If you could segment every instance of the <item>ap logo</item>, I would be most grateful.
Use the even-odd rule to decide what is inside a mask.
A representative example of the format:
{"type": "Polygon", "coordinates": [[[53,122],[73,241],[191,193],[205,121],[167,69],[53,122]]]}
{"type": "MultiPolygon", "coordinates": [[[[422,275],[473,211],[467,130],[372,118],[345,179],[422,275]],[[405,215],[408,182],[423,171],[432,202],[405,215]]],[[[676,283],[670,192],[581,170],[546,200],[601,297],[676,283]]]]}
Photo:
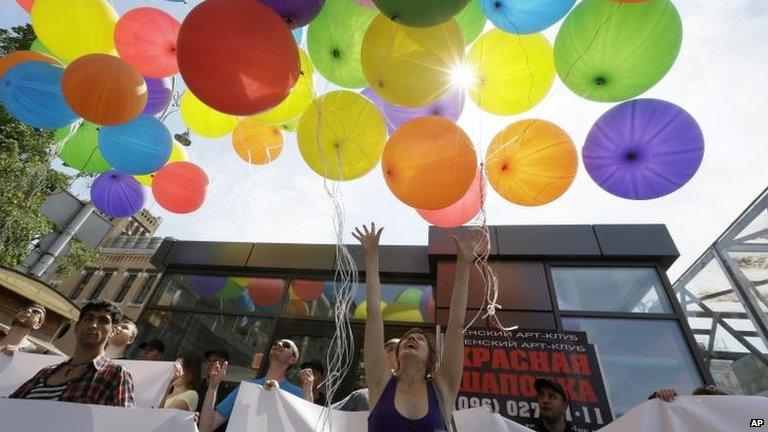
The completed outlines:
{"type": "Polygon", "coordinates": [[[751,419],[750,423],[750,427],[761,427],[765,425],[765,420],[763,419],[751,419]]]}

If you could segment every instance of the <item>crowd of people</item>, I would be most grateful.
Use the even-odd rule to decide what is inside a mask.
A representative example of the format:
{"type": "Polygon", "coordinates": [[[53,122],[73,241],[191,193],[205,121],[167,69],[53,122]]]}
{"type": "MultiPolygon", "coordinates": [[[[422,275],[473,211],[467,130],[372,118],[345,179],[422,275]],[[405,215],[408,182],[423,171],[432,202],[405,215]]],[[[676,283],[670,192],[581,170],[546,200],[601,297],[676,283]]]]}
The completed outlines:
{"type": "MultiPolygon", "coordinates": [[[[302,356],[295,342],[287,339],[278,340],[269,348],[267,369],[264,376],[248,380],[267,389],[287,392],[313,403],[345,411],[368,411],[369,431],[401,431],[425,432],[454,430],[451,415],[461,382],[463,367],[463,335],[470,266],[473,261],[477,238],[461,240],[454,238],[457,250],[457,268],[451,300],[449,321],[446,329],[441,362],[437,366],[437,354],[432,336],[419,329],[410,329],[398,339],[384,340],[384,327],[380,308],[379,241],[383,230],[372,224],[355,230],[354,235],[362,245],[365,255],[367,314],[365,325],[364,354],[365,374],[368,386],[355,391],[332,405],[325,393],[326,371],[321,360],[307,360],[300,364],[299,383],[294,385],[286,376],[302,356]]],[[[72,356],[59,364],[41,370],[18,388],[8,398],[41,399],[134,408],[134,382],[130,373],[113,360],[125,358],[126,352],[139,336],[136,324],[123,316],[119,306],[107,300],[98,299],[87,302],[81,309],[75,328],[76,345],[72,356]]],[[[203,358],[185,355],[174,360],[175,374],[159,407],[199,412],[198,427],[201,432],[221,431],[232,413],[240,385],[229,391],[222,391],[230,360],[229,352],[222,349],[210,349],[203,354],[203,358]]],[[[541,432],[568,432],[573,430],[566,420],[569,398],[562,386],[553,380],[541,378],[534,382],[540,413],[539,424],[535,430],[541,432]]],[[[0,333],[0,349],[4,355],[14,355],[17,351],[36,352],[34,345],[27,340],[29,334],[43,325],[47,310],[37,303],[20,310],[7,333],[0,333]]],[[[140,344],[137,360],[156,361],[165,359],[165,344],[158,338],[140,344]]],[[[674,389],[660,389],[650,396],[666,402],[672,401],[678,394],[674,389]]],[[[714,386],[698,388],[693,394],[726,394],[714,386]]],[[[263,354],[255,354],[252,367],[259,370],[263,354]]]]}

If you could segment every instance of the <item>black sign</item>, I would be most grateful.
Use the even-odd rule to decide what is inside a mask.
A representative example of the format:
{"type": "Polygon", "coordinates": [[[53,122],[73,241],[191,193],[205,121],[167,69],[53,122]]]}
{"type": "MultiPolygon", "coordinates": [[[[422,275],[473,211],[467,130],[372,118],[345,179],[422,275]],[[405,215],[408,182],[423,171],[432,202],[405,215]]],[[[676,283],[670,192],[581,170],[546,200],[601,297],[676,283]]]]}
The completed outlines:
{"type": "Polygon", "coordinates": [[[490,329],[468,329],[465,334],[464,369],[462,382],[457,401],[457,410],[486,405],[503,416],[527,427],[532,427],[538,423],[539,411],[533,382],[540,377],[554,380],[564,388],[569,398],[569,407],[565,417],[577,432],[594,432],[613,420],[594,346],[588,343],[586,333],[582,332],[529,329],[506,331],[490,329]]]}

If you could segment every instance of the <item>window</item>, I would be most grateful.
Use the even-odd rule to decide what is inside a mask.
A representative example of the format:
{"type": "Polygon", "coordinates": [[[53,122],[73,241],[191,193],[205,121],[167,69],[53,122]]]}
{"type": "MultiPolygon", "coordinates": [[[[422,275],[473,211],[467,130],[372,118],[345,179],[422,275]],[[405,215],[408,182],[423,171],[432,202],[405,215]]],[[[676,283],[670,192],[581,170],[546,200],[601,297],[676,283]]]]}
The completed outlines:
{"type": "Polygon", "coordinates": [[[103,291],[113,274],[113,272],[105,272],[101,279],[97,285],[93,290],[89,296],[88,300],[96,299],[100,297],[103,291]]]}
{"type": "Polygon", "coordinates": [[[651,393],[660,388],[676,388],[681,395],[690,395],[695,388],[703,384],[702,379],[678,323],[673,320],[586,318],[563,317],[563,325],[566,330],[586,331],[589,342],[595,345],[601,365],[603,378],[610,398],[615,417],[623,414],[646,400],[651,393]]]}
{"type": "Polygon", "coordinates": [[[94,274],[94,271],[87,271],[73,291],[70,293],[69,298],[74,300],[78,298],[81,294],[92,278],[94,274]]]}
{"type": "Polygon", "coordinates": [[[134,298],[131,304],[142,304],[148,295],[156,280],[158,276],[157,274],[149,274],[142,285],[140,290],[134,298]]]}
{"type": "Polygon", "coordinates": [[[554,267],[551,272],[558,303],[561,310],[599,311],[604,312],[674,313],[672,309],[655,268],[631,267],[597,267],[587,268],[565,267],[554,267]]]}
{"type": "Polygon", "coordinates": [[[137,276],[137,273],[133,272],[127,274],[122,283],[120,289],[114,299],[115,302],[120,303],[122,302],[133,284],[137,276]]]}

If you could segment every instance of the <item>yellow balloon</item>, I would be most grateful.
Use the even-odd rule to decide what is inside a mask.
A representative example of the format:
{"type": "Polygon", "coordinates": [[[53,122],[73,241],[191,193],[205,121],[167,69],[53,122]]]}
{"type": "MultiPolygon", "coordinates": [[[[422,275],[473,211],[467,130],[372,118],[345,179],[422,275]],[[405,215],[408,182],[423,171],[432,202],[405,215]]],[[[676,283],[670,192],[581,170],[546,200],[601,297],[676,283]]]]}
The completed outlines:
{"type": "Polygon", "coordinates": [[[467,61],[476,74],[474,83],[468,90],[471,98],[480,108],[490,113],[501,115],[510,115],[524,112],[536,105],[545,97],[552,85],[555,73],[553,51],[551,46],[545,37],[540,34],[519,35],[505,32],[494,28],[480,37],[470,49],[467,61]]]}
{"type": "Polygon", "coordinates": [[[190,91],[186,90],[181,98],[180,105],[180,109],[182,120],[190,130],[196,134],[204,137],[213,138],[221,137],[233,131],[237,125],[238,121],[237,117],[219,112],[209,107],[202,102],[190,91]]]}
{"type": "MultiPolygon", "coordinates": [[[[353,319],[366,319],[367,315],[367,302],[363,300],[356,308],[353,315],[353,319]]],[[[380,301],[380,310],[383,311],[387,307],[387,303],[380,301]]]]}
{"type": "MultiPolygon", "coordinates": [[[[166,163],[176,162],[181,161],[188,161],[189,157],[187,152],[184,146],[179,143],[175,140],[173,140],[172,151],[168,161],[166,163]]],[[[151,174],[134,176],[134,180],[135,179],[142,184],[148,186],[152,186],[152,181],[154,177],[154,173],[151,174]]]]}
{"type": "Polygon", "coordinates": [[[253,118],[263,123],[274,125],[280,125],[288,123],[298,119],[314,98],[313,80],[312,76],[313,72],[313,67],[309,57],[304,50],[299,49],[301,65],[301,73],[298,80],[286,98],[277,106],[265,112],[253,116],[253,118]]]}
{"type": "Polygon", "coordinates": [[[390,304],[382,310],[382,318],[387,321],[419,322],[423,322],[424,320],[419,308],[407,303],[396,302],[390,304]]]}
{"type": "Polygon", "coordinates": [[[268,125],[261,122],[253,116],[244,119],[238,124],[232,134],[232,144],[235,151],[240,158],[246,162],[253,164],[266,164],[272,162],[281,154],[283,147],[283,134],[279,127],[272,125],[268,125]]]}
{"type": "Polygon", "coordinates": [[[301,117],[299,117],[294,119],[289,122],[280,124],[279,127],[283,130],[289,132],[294,132],[296,129],[298,125],[299,121],[301,117]]]}
{"type": "Polygon", "coordinates": [[[86,54],[101,53],[117,55],[114,42],[114,32],[119,16],[107,0],[37,0],[32,4],[31,19],[34,31],[45,47],[57,57],[68,63],[86,54]]]}
{"type": "Polygon", "coordinates": [[[391,103],[407,107],[418,107],[426,105],[438,99],[451,85],[452,71],[463,62],[464,54],[463,36],[454,19],[437,26],[424,28],[407,27],[392,22],[383,15],[378,15],[369,26],[363,40],[361,57],[364,74],[369,84],[382,98],[391,103]]]}
{"type": "Polygon", "coordinates": [[[324,177],[334,180],[350,180],[363,176],[374,168],[381,158],[386,139],[386,125],[381,113],[371,101],[360,94],[345,90],[331,92],[316,100],[306,109],[299,122],[297,129],[298,144],[303,159],[314,171],[324,177]]]}

